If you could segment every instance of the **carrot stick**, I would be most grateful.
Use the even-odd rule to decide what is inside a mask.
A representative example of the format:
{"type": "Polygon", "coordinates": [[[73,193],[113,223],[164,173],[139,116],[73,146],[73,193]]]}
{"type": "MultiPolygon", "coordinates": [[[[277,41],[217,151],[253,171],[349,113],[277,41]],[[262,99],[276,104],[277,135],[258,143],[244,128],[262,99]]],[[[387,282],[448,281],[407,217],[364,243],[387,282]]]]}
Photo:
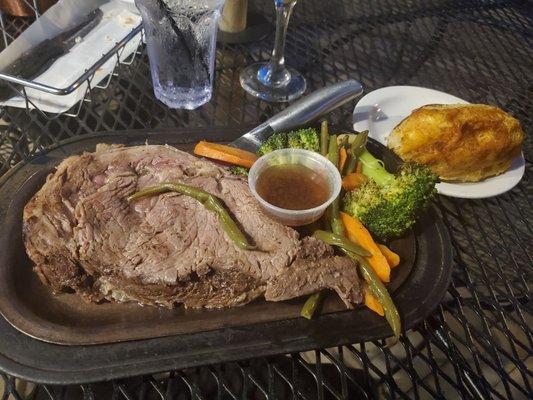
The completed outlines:
{"type": "Polygon", "coordinates": [[[255,154],[244,150],[216,143],[213,143],[205,141],[199,141],[194,148],[194,153],[199,156],[200,156],[226,162],[235,165],[251,168],[252,164],[259,158],[255,154]]]}
{"type": "Polygon", "coordinates": [[[339,170],[342,173],[345,164],[347,159],[347,152],[345,148],[343,147],[341,147],[339,151],[339,170]]]}
{"type": "Polygon", "coordinates": [[[391,268],[394,268],[400,264],[400,257],[397,253],[393,252],[390,248],[383,244],[377,244],[380,249],[382,253],[387,260],[388,263],[391,268]]]}
{"type": "Polygon", "coordinates": [[[356,165],[356,167],[355,172],[362,173],[362,163],[358,161],[356,165]]]}
{"type": "Polygon", "coordinates": [[[384,311],[383,307],[377,299],[371,292],[367,285],[365,284],[363,289],[364,297],[364,303],[366,307],[367,307],[376,313],[381,316],[384,316],[384,311]]]}
{"type": "Polygon", "coordinates": [[[358,219],[342,212],[341,211],[340,216],[345,228],[346,235],[350,240],[359,245],[372,254],[370,257],[365,257],[365,258],[381,280],[384,282],[390,282],[390,267],[386,259],[377,245],[374,241],[370,233],[358,219]]]}
{"type": "Polygon", "coordinates": [[[344,190],[348,191],[361,187],[367,180],[366,176],[361,173],[355,172],[354,172],[347,174],[342,180],[342,186],[344,190]]]}

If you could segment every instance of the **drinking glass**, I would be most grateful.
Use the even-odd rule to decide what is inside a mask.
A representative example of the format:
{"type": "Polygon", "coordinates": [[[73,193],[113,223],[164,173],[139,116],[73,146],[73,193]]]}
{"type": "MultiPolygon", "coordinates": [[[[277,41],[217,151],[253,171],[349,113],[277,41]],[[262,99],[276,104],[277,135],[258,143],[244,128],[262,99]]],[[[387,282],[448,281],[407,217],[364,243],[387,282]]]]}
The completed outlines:
{"type": "Polygon", "coordinates": [[[212,93],[212,87],[214,70],[217,24],[220,13],[225,0],[134,0],[141,13],[146,36],[147,47],[155,96],[166,105],[172,108],[194,109],[210,100],[212,93]]]}
{"type": "Polygon", "coordinates": [[[300,96],[306,90],[306,83],[305,79],[299,72],[292,68],[285,66],[284,51],[287,28],[290,17],[297,0],[275,0],[276,14],[276,26],[275,43],[271,58],[269,62],[256,63],[244,69],[240,75],[240,82],[242,87],[251,94],[264,100],[272,102],[283,102],[290,101],[300,96]]]}

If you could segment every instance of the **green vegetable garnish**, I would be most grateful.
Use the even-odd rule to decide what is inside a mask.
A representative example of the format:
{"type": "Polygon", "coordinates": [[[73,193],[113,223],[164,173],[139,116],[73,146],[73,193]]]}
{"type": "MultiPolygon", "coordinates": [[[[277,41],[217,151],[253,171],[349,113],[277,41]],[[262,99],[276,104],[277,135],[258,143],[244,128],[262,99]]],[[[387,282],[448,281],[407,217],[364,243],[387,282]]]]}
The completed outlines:
{"type": "Polygon", "coordinates": [[[348,239],[341,235],[326,231],[322,230],[316,230],[313,235],[313,236],[322,241],[328,244],[340,247],[350,252],[360,256],[367,257],[372,255],[360,246],[352,242],[348,239]]]}
{"type": "Polygon", "coordinates": [[[318,292],[311,295],[309,296],[306,301],[302,307],[300,314],[303,317],[307,319],[312,319],[315,313],[323,298],[323,292],[318,292]]]}
{"type": "Polygon", "coordinates": [[[279,133],[274,133],[262,144],[257,152],[257,156],[261,156],[270,152],[288,147],[287,142],[288,142],[287,138],[287,134],[283,132],[279,133]]]}
{"type": "MultiPolygon", "coordinates": [[[[353,246],[359,247],[342,236],[323,231],[315,231],[313,236],[331,245],[335,245],[348,256],[357,262],[360,273],[363,278],[367,283],[372,293],[378,300],[384,309],[385,317],[389,323],[396,337],[400,336],[401,330],[401,323],[398,311],[391,298],[387,290],[374,271],[364,258],[368,254],[364,249],[354,248],[353,246]],[[362,250],[362,252],[356,252],[353,250],[362,250]],[[363,251],[367,254],[362,254],[363,251]]],[[[308,298],[309,304],[306,302],[307,308],[305,309],[306,315],[309,313],[312,303],[308,298]]],[[[305,311],[303,308],[301,314],[305,311]]]]}
{"type": "Polygon", "coordinates": [[[321,122],[320,141],[320,152],[323,156],[327,156],[328,150],[329,130],[328,126],[328,122],[325,120],[321,122]]]}
{"type": "Polygon", "coordinates": [[[257,248],[253,245],[249,244],[245,236],[240,230],[227,211],[220,200],[215,196],[201,189],[183,184],[179,183],[163,183],[135,193],[127,198],[128,203],[144,197],[156,195],[168,192],[177,192],[191,197],[197,200],[201,203],[209,210],[215,213],[218,217],[224,230],[233,241],[241,248],[245,250],[253,250],[257,248]]]}
{"type": "Polygon", "coordinates": [[[296,148],[319,152],[320,148],[320,138],[318,132],[312,128],[305,128],[287,132],[273,133],[260,147],[257,153],[260,156],[279,149],[288,148],[296,148]]]}
{"type": "Polygon", "coordinates": [[[385,316],[395,336],[399,337],[401,333],[401,320],[398,311],[387,290],[374,271],[364,258],[348,251],[341,247],[341,251],[342,251],[357,262],[360,273],[363,278],[367,283],[370,290],[383,307],[385,316]]]}
{"type": "Polygon", "coordinates": [[[416,223],[416,217],[429,203],[436,193],[435,185],[438,181],[438,176],[427,167],[422,165],[409,163],[403,164],[397,174],[391,174],[384,167],[382,162],[370,154],[367,149],[359,155],[358,159],[362,164],[362,173],[370,179],[362,187],[347,193],[343,200],[343,211],[357,218],[377,237],[382,240],[401,236],[416,223]]]}
{"type": "Polygon", "coordinates": [[[233,174],[238,175],[248,176],[249,170],[250,169],[240,166],[233,166],[229,168],[231,169],[230,170],[233,174]]]}

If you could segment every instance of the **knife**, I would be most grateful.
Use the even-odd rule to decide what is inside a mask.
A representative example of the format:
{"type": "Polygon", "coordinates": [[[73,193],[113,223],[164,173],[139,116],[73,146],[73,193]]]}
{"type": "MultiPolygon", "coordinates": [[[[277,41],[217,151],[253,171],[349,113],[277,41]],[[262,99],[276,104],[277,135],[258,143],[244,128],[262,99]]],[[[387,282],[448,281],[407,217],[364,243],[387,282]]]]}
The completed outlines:
{"type": "Polygon", "coordinates": [[[361,83],[354,80],[346,80],[320,89],[297,101],[247,133],[230,143],[230,145],[236,147],[256,153],[261,144],[273,133],[292,129],[309,123],[317,119],[358,96],[362,94],[363,90],[361,83]]]}
{"type": "MultiPolygon", "coordinates": [[[[16,60],[1,71],[2,73],[27,80],[34,79],[43,73],[59,58],[68,52],[81,39],[87,35],[93,28],[99,24],[102,19],[103,13],[101,9],[97,8],[90,13],[78,24],[72,28],[62,32],[51,38],[44,40],[35,47],[25,52],[16,60]]],[[[8,84],[4,83],[0,79],[0,101],[4,101],[16,94],[16,93],[8,84]]]]}

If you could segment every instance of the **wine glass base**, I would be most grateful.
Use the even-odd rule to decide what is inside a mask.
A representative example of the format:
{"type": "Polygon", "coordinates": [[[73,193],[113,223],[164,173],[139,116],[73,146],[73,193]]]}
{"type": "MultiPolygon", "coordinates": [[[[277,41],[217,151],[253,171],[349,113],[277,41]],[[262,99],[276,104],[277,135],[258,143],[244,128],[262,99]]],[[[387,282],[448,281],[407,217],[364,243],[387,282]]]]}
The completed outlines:
{"type": "Polygon", "coordinates": [[[301,96],[306,91],[306,80],[299,72],[287,66],[287,69],[290,74],[290,79],[284,84],[276,86],[268,86],[262,83],[258,78],[258,71],[268,63],[256,63],[245,68],[240,75],[240,83],[244,90],[254,96],[269,102],[286,102],[291,101],[301,96]]]}

